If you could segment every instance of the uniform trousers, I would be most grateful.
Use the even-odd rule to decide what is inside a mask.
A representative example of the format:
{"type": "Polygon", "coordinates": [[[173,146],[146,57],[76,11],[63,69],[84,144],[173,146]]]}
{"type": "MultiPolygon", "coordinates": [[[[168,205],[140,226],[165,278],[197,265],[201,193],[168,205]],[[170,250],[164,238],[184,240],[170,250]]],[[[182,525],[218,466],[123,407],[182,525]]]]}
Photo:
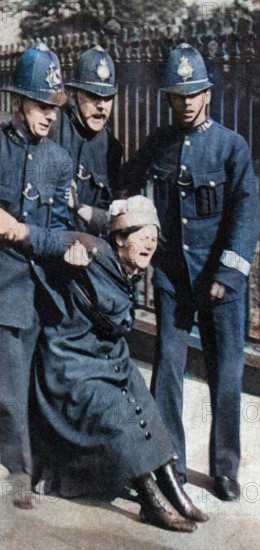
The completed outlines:
{"type": "Polygon", "coordinates": [[[1,463],[12,473],[31,473],[31,459],[30,444],[28,422],[28,398],[32,357],[34,352],[39,331],[38,319],[35,314],[34,322],[31,327],[27,329],[3,326],[0,327],[0,435],[1,463]]]}
{"type": "MultiPolygon", "coordinates": [[[[208,300],[198,311],[198,321],[208,380],[210,390],[212,419],[210,441],[210,473],[213,477],[225,475],[236,479],[240,456],[240,404],[243,370],[243,355],[245,312],[245,293],[230,301],[222,300],[208,300]]],[[[177,469],[179,473],[186,473],[186,463],[185,437],[182,419],[183,405],[183,380],[186,363],[189,334],[191,330],[195,311],[191,305],[161,288],[156,290],[155,297],[158,327],[157,346],[157,358],[152,381],[152,391],[163,420],[168,430],[178,456],[177,469]]],[[[201,418],[203,422],[203,409],[201,418]]]]}

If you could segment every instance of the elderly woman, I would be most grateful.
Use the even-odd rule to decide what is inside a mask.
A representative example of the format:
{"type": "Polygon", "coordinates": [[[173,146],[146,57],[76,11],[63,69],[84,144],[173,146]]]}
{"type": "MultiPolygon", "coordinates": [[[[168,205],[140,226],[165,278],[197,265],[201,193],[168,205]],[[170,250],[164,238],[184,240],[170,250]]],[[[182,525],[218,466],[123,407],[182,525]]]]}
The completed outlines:
{"type": "MultiPolygon", "coordinates": [[[[80,479],[84,485],[104,493],[115,494],[130,482],[137,490],[143,519],[153,524],[169,530],[192,532],[196,527],[195,521],[206,521],[208,517],[195,507],[183,490],[174,471],[173,460],[174,452],[154,401],[146,387],[144,380],[130,358],[127,344],[123,336],[131,327],[133,316],[133,284],[148,265],[156,249],[160,227],[155,207],[148,198],[136,196],[126,200],[126,213],[111,218],[111,244],[91,236],[96,255],[87,269],[62,268],[62,275],[52,267],[48,283],[57,290],[62,298],[66,314],[61,316],[60,312],[44,323],[45,327],[40,337],[35,379],[36,406],[33,417],[32,435],[34,450],[47,467],[58,474],[73,479],[80,479]],[[157,482],[151,472],[156,472],[157,482]],[[61,279],[64,287],[61,292],[61,279]]],[[[63,496],[73,496],[73,485],[62,489],[63,496]]],[[[90,237],[83,234],[77,234],[80,241],[84,243],[90,237]]]]}

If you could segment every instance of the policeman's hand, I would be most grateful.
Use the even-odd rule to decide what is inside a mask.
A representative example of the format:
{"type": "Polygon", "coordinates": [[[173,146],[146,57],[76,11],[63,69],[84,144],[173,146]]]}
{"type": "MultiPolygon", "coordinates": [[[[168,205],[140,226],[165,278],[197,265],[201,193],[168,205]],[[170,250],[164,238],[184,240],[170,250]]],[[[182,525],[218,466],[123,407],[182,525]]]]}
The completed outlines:
{"type": "MultiPolygon", "coordinates": [[[[69,208],[73,210],[77,210],[80,205],[79,203],[77,189],[77,185],[75,181],[73,180],[71,184],[71,186],[69,190],[68,205],[69,208]]],[[[65,197],[66,199],[66,194],[65,197]]]]}
{"type": "Polygon", "coordinates": [[[83,244],[81,244],[77,239],[74,244],[67,250],[64,256],[64,260],[69,264],[75,266],[82,266],[86,267],[90,264],[91,260],[91,259],[83,244]]]}
{"type": "Polygon", "coordinates": [[[25,224],[17,222],[17,220],[12,216],[4,210],[0,208],[0,237],[9,241],[21,242],[26,238],[29,232],[28,228],[25,224]]]}
{"type": "Polygon", "coordinates": [[[112,216],[116,216],[120,214],[122,214],[126,212],[126,200],[114,200],[111,204],[109,208],[109,214],[112,216]]]}
{"type": "Polygon", "coordinates": [[[221,299],[224,297],[225,291],[225,286],[215,281],[212,285],[210,290],[210,294],[212,298],[216,298],[221,299]]]}
{"type": "Polygon", "coordinates": [[[85,222],[90,223],[93,213],[93,207],[88,205],[83,204],[78,208],[77,212],[79,215],[85,222]]]}
{"type": "Polygon", "coordinates": [[[8,240],[13,240],[14,237],[17,231],[19,225],[16,219],[5,211],[6,210],[0,209],[0,236],[8,240]]]}

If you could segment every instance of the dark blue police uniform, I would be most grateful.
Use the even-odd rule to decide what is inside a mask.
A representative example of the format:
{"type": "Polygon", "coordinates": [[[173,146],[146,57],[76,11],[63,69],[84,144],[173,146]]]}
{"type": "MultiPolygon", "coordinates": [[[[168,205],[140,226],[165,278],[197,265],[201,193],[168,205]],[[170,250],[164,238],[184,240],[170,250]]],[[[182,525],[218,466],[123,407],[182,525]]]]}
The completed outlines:
{"type": "MultiPolygon", "coordinates": [[[[78,199],[72,212],[72,219],[75,229],[98,235],[107,236],[107,220],[106,213],[112,200],[117,194],[122,153],[121,143],[112,134],[108,124],[96,133],[89,127],[80,110],[77,93],[80,92],[86,95],[90,102],[111,101],[117,92],[117,87],[115,83],[115,67],[112,59],[106,50],[97,45],[84,52],[80,57],[74,71],[74,78],[65,85],[67,89],[73,91],[74,97],[62,109],[58,121],[52,128],[51,137],[70,153],[73,163],[73,186],[77,193],[78,199]],[[77,215],[77,207],[83,204],[94,207],[91,221],[87,224],[77,215]]],[[[101,116],[107,116],[107,110],[98,109],[94,111],[101,116]]]]}
{"type": "Polygon", "coordinates": [[[66,106],[60,111],[57,122],[51,131],[50,137],[68,151],[71,156],[73,163],[73,179],[76,185],[78,198],[79,203],[95,207],[92,221],[86,225],[74,211],[72,217],[72,219],[75,229],[95,234],[106,234],[107,221],[104,213],[108,208],[113,199],[116,195],[118,188],[119,173],[122,153],[122,148],[119,142],[112,134],[108,127],[95,134],[82,125],[76,115],[76,108],[73,102],[68,102],[66,106]]]}
{"type": "MultiPolygon", "coordinates": [[[[3,127],[0,132],[0,207],[20,222],[26,222],[28,229],[28,235],[25,242],[12,244],[4,240],[0,241],[0,261],[1,265],[0,278],[0,336],[0,409],[2,414],[0,432],[2,463],[14,474],[31,474],[31,457],[28,427],[28,398],[31,362],[39,329],[39,320],[35,302],[42,296],[43,291],[36,293],[36,273],[40,273],[44,281],[44,272],[35,260],[42,256],[62,256],[67,245],[60,246],[55,237],[56,233],[71,227],[68,209],[68,200],[72,177],[72,164],[68,153],[48,139],[37,135],[37,122],[44,120],[43,112],[47,109],[46,121],[48,125],[53,118],[49,113],[50,109],[63,104],[66,99],[63,89],[59,63],[55,54],[44,43],[38,43],[24,52],[18,60],[13,75],[12,83],[5,86],[1,90],[15,95],[13,122],[3,127]],[[23,106],[27,99],[27,111],[23,106]]],[[[25,492],[30,489],[29,477],[23,477],[25,495],[20,487],[13,503],[23,507],[32,507],[31,497],[25,492]]]]}
{"type": "Polygon", "coordinates": [[[126,167],[124,175],[125,183],[147,181],[154,198],[166,243],[165,247],[156,254],[154,276],[155,298],[158,326],[158,359],[152,382],[155,399],[178,455],[177,470],[182,473],[186,471],[185,442],[182,420],[183,392],[183,376],[186,362],[188,339],[193,323],[195,310],[199,312],[198,318],[211,395],[212,411],[212,422],[210,452],[210,471],[213,476],[227,475],[236,478],[240,454],[239,436],[240,396],[243,367],[243,353],[246,281],[255,247],[258,234],[258,190],[248,147],[244,139],[239,135],[208,118],[203,124],[189,131],[185,130],[177,125],[158,130],[149,137],[133,162],[126,167]],[[211,299],[210,288],[214,281],[225,284],[226,291],[223,299],[211,299]]]}
{"type": "Polygon", "coordinates": [[[242,380],[246,282],[259,232],[258,216],[259,212],[258,189],[248,147],[243,137],[206,117],[206,106],[210,99],[210,89],[213,85],[209,80],[204,61],[198,50],[184,42],[169,54],[161,87],[169,96],[175,120],[173,126],[157,130],[147,141],[135,160],[127,167],[124,176],[125,182],[149,181],[166,241],[165,248],[156,255],[154,272],[155,300],[158,329],[157,358],[152,381],[152,389],[164,421],[170,433],[178,455],[177,470],[184,481],[186,476],[185,438],[182,420],[183,396],[183,378],[187,354],[188,336],[193,324],[195,311],[198,311],[198,321],[210,389],[212,416],[210,444],[210,474],[215,477],[215,492],[222,500],[233,500],[239,495],[239,486],[236,479],[240,455],[239,425],[240,421],[240,397],[242,380]],[[213,289],[224,291],[223,297],[212,297],[213,289]]]}
{"type": "Polygon", "coordinates": [[[72,166],[68,153],[46,138],[29,142],[22,134],[18,133],[10,122],[0,133],[0,152],[1,166],[0,189],[0,206],[20,221],[26,221],[30,228],[27,240],[27,253],[23,252],[22,245],[1,242],[0,257],[1,268],[0,275],[0,322],[1,326],[0,353],[1,366],[0,371],[1,429],[1,462],[12,472],[30,472],[30,449],[28,437],[27,414],[28,391],[31,361],[39,329],[37,315],[35,311],[35,289],[33,267],[29,262],[30,250],[34,252],[32,257],[63,254],[65,246],[58,250],[54,232],[70,228],[70,223],[67,205],[67,198],[72,176],[72,166]]]}

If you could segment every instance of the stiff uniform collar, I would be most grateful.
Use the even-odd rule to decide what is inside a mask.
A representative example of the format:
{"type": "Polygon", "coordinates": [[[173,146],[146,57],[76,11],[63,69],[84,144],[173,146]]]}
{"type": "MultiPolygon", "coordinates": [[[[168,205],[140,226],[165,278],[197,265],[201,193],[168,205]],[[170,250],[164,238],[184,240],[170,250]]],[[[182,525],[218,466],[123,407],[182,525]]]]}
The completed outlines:
{"type": "Polygon", "coordinates": [[[8,135],[13,142],[18,145],[22,146],[37,145],[41,142],[43,138],[38,138],[34,136],[28,136],[27,132],[25,131],[21,128],[16,126],[12,120],[5,128],[8,135]]]}
{"type": "Polygon", "coordinates": [[[196,126],[188,128],[190,127],[186,127],[182,126],[176,122],[173,123],[173,129],[178,132],[183,133],[181,134],[186,135],[191,134],[197,132],[201,133],[206,131],[210,128],[213,123],[213,119],[209,117],[207,117],[202,123],[196,126]]]}

